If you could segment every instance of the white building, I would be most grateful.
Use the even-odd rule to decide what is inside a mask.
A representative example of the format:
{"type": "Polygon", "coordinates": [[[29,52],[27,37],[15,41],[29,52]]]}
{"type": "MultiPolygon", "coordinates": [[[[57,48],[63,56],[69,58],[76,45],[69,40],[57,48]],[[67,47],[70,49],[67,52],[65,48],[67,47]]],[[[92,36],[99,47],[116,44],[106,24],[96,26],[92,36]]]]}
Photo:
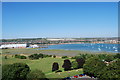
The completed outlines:
{"type": "Polygon", "coordinates": [[[38,48],[40,46],[36,45],[31,45],[28,47],[34,48],[38,48]]]}
{"type": "Polygon", "coordinates": [[[27,44],[4,44],[6,45],[1,45],[0,48],[26,48],[27,46],[27,44]]]}

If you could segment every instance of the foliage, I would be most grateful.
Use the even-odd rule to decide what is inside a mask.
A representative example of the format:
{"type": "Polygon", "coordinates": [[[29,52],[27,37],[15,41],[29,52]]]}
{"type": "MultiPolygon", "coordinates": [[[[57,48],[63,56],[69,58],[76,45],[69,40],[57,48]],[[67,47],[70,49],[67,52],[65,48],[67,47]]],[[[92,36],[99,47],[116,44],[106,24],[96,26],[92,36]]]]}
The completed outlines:
{"type": "Polygon", "coordinates": [[[33,60],[34,59],[39,59],[39,55],[37,54],[33,54],[29,56],[28,55],[29,59],[33,60]]]}
{"type": "Polygon", "coordinates": [[[36,59],[42,58],[51,57],[53,55],[40,54],[42,53],[38,54],[33,54],[29,56],[29,59],[33,59],[31,60],[36,59]]]}
{"type": "Polygon", "coordinates": [[[120,59],[118,59],[114,61],[104,68],[100,70],[102,71],[99,72],[99,75],[96,76],[101,80],[119,80],[120,78],[120,59]]]}
{"type": "Polygon", "coordinates": [[[77,59],[81,58],[85,60],[88,58],[95,56],[91,54],[80,54],[76,56],[71,58],[72,59],[77,59]]]}
{"type": "Polygon", "coordinates": [[[15,64],[8,65],[4,65],[2,69],[3,73],[2,71],[2,80],[26,80],[26,77],[27,75],[30,71],[30,69],[28,65],[24,63],[13,63],[15,64]]]}
{"type": "Polygon", "coordinates": [[[120,53],[118,53],[113,57],[120,59],[120,53]]]}
{"type": "Polygon", "coordinates": [[[87,59],[83,67],[83,72],[88,75],[91,76],[92,76],[96,77],[101,70],[105,67],[106,67],[106,64],[102,61],[99,59],[97,58],[99,57],[94,57],[87,59]]]}
{"type": "Polygon", "coordinates": [[[80,58],[76,59],[76,60],[78,64],[78,68],[83,68],[83,66],[85,62],[86,61],[82,58],[80,58]]]}
{"type": "Polygon", "coordinates": [[[71,60],[67,59],[65,60],[64,61],[64,62],[62,66],[63,67],[65,71],[71,70],[71,66],[72,66],[70,61],[71,60]]]}
{"type": "Polygon", "coordinates": [[[7,59],[8,59],[6,55],[4,58],[7,59]]]}
{"type": "Polygon", "coordinates": [[[62,56],[63,60],[65,58],[69,58],[66,56],[62,56]]]}
{"type": "Polygon", "coordinates": [[[52,66],[52,71],[55,71],[59,69],[59,64],[56,62],[54,62],[52,66]]]}
{"type": "Polygon", "coordinates": [[[17,55],[16,53],[15,58],[24,59],[28,58],[27,57],[22,55],[17,55]]]}
{"type": "Polygon", "coordinates": [[[78,63],[76,61],[72,61],[72,65],[73,69],[78,69],[78,63]]]}
{"type": "Polygon", "coordinates": [[[112,55],[106,55],[105,60],[105,61],[109,62],[114,60],[114,56],[112,55]]]}
{"type": "Polygon", "coordinates": [[[40,70],[33,70],[35,71],[31,71],[27,76],[27,80],[45,80],[46,77],[44,73],[40,70]]]}
{"type": "Polygon", "coordinates": [[[53,58],[56,58],[56,55],[53,55],[53,58]]]}

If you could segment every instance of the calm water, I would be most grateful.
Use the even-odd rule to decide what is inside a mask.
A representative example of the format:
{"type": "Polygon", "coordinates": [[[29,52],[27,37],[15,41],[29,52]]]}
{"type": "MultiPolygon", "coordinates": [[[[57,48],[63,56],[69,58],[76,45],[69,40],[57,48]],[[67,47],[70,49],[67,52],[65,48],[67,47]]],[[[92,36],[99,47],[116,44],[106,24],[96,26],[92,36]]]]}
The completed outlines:
{"type": "Polygon", "coordinates": [[[109,52],[118,53],[120,48],[120,44],[97,44],[91,43],[93,44],[89,43],[86,43],[82,44],[67,44],[53,45],[49,45],[48,48],[42,48],[40,49],[44,50],[48,49],[46,50],[51,49],[56,49],[69,50],[76,50],[87,51],[100,52],[109,52]]]}

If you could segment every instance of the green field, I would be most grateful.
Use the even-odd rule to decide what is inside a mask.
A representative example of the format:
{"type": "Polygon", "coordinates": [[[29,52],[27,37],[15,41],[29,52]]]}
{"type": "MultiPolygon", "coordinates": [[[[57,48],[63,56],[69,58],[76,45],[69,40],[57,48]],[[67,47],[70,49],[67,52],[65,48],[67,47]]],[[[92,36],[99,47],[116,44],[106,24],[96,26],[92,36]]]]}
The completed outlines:
{"type": "MultiPolygon", "coordinates": [[[[20,63],[27,63],[25,64],[29,65],[30,69],[32,70],[39,69],[37,70],[42,70],[42,72],[44,72],[47,78],[64,78],[69,76],[73,76],[79,74],[83,73],[82,72],[82,69],[68,71],[64,71],[62,67],[62,66],[64,59],[60,58],[54,58],[50,57],[36,60],[22,59],[18,59],[11,56],[13,55],[7,55],[8,59],[4,59],[4,54],[2,57],[2,61],[3,65],[7,64],[20,63]],[[59,70],[61,70],[63,71],[58,73],[52,72],[52,66],[53,62],[58,62],[59,66],[59,70]]],[[[75,59],[70,59],[72,61],[75,59]]]]}

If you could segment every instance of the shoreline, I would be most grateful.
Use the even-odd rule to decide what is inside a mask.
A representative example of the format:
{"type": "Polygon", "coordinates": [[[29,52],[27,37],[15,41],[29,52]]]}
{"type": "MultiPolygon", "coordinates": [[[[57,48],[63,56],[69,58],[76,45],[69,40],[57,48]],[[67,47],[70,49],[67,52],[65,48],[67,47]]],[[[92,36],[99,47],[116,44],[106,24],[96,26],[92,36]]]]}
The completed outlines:
{"type": "MultiPolygon", "coordinates": [[[[87,43],[75,42],[73,43],[65,43],[53,44],[43,44],[46,45],[54,45],[67,44],[89,44],[87,43]]],[[[120,44],[120,43],[88,43],[91,44],[120,44]]]]}

